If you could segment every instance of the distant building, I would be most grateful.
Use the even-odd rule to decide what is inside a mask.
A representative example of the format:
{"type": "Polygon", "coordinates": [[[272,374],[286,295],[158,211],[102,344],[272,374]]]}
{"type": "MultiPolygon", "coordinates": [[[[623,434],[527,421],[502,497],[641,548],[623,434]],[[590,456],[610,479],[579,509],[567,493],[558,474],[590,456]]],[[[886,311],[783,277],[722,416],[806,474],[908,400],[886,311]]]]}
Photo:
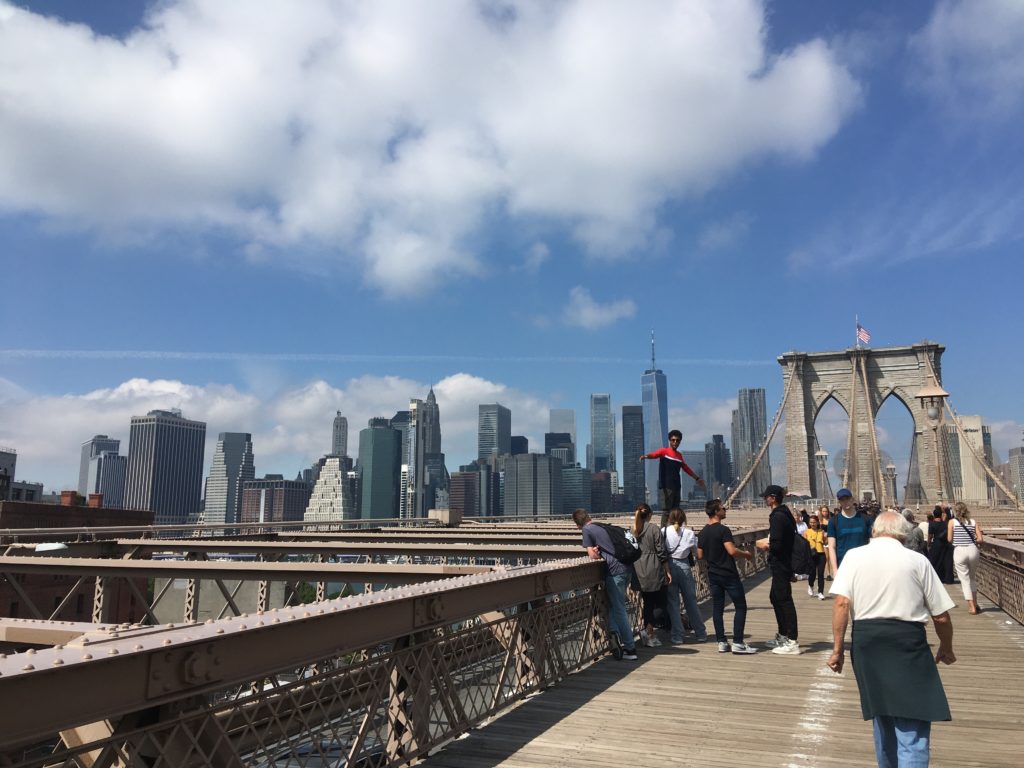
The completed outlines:
{"type": "Polygon", "coordinates": [[[303,518],[305,523],[358,519],[360,515],[356,507],[348,477],[352,462],[348,457],[328,455],[320,459],[321,467],[318,479],[311,493],[303,518]]]}
{"type": "Polygon", "coordinates": [[[10,499],[11,484],[15,481],[17,458],[17,453],[15,449],[0,447],[0,501],[6,500],[10,499]]]}
{"type": "Polygon", "coordinates": [[[1008,460],[1008,473],[1010,481],[1009,484],[1011,490],[1015,495],[1017,501],[1024,501],[1024,447],[1014,447],[1009,449],[1008,460]]]}
{"type": "MultiPolygon", "coordinates": [[[[650,453],[667,445],[668,423],[667,398],[667,380],[665,374],[656,367],[655,356],[654,335],[652,330],[651,343],[651,366],[641,376],[641,397],[643,412],[644,442],[644,453],[650,453]]],[[[647,496],[651,501],[658,499],[659,461],[649,461],[643,463],[647,496]]]]}
{"type": "Polygon", "coordinates": [[[529,453],[529,442],[527,437],[517,435],[510,438],[510,453],[513,455],[517,455],[529,453]]]}
{"type": "Polygon", "coordinates": [[[184,524],[200,510],[203,475],[203,460],[206,423],[183,418],[180,411],[152,410],[145,416],[132,417],[131,421],[125,506],[132,509],[144,509],[154,512],[156,524],[184,524]]]}
{"type": "Polygon", "coordinates": [[[15,480],[10,483],[9,498],[11,501],[30,502],[42,502],[44,494],[44,487],[42,483],[15,480]]]}
{"type": "Polygon", "coordinates": [[[562,492],[563,498],[562,513],[569,516],[575,510],[581,508],[592,512],[592,472],[578,464],[563,466],[561,471],[562,475],[562,492]]]}
{"type": "Polygon", "coordinates": [[[569,466],[576,463],[575,446],[571,438],[571,434],[567,432],[559,433],[554,433],[550,432],[545,434],[545,446],[544,453],[550,456],[554,456],[562,461],[564,466],[569,466]]]}
{"type": "Polygon", "coordinates": [[[713,497],[727,498],[727,491],[733,484],[732,464],[731,453],[724,440],[723,435],[715,434],[712,438],[712,442],[705,444],[705,469],[707,474],[703,475],[709,494],[713,497]]]}
{"type": "Polygon", "coordinates": [[[591,510],[592,514],[608,515],[612,513],[612,497],[610,477],[610,473],[606,472],[596,472],[591,475],[591,510]]]}
{"type": "Polygon", "coordinates": [[[459,471],[451,475],[449,487],[449,507],[453,514],[463,517],[480,516],[480,473],[476,471],[459,471]]]}
{"type": "Polygon", "coordinates": [[[504,480],[504,517],[522,516],[552,517],[560,514],[562,507],[562,467],[560,461],[546,455],[529,453],[505,457],[503,474],[504,480]]]}
{"type": "Polygon", "coordinates": [[[549,431],[553,433],[564,433],[568,434],[575,449],[577,443],[576,422],[576,417],[575,410],[571,409],[551,409],[549,413],[549,431]]]}
{"type": "Polygon", "coordinates": [[[205,524],[232,524],[240,520],[242,501],[242,488],[244,483],[255,478],[253,447],[250,433],[223,432],[219,434],[206,485],[204,517],[205,524]]]}
{"type": "Polygon", "coordinates": [[[362,499],[360,515],[361,519],[390,519],[398,516],[401,467],[402,434],[385,418],[371,418],[366,429],[359,432],[359,466],[362,499]]]}
{"type": "Polygon", "coordinates": [[[644,410],[642,406],[624,405],[622,411],[623,468],[622,470],[623,486],[626,506],[631,509],[646,501],[645,462],[640,462],[639,457],[646,453],[644,442],[644,410]]]}
{"type": "Polygon", "coordinates": [[[85,496],[92,494],[101,494],[106,508],[115,509],[122,508],[124,504],[127,476],[128,458],[119,454],[116,450],[104,451],[90,459],[88,466],[85,491],[78,490],[85,496]]]}
{"type": "MultiPolygon", "coordinates": [[[[681,484],[680,497],[681,501],[705,501],[708,497],[707,493],[708,485],[705,479],[705,489],[701,489],[696,485],[696,481],[683,471],[681,475],[681,484]]],[[[704,451],[681,451],[684,460],[698,476],[703,479],[707,477],[706,462],[706,455],[704,451]]]]}
{"type": "MultiPolygon", "coordinates": [[[[738,482],[746,475],[767,438],[767,422],[765,392],[763,388],[745,388],[738,391],[738,408],[732,412],[732,453],[735,474],[738,482]]],[[[754,503],[758,496],[771,481],[770,453],[767,449],[756,470],[745,487],[741,498],[750,503],[754,503]]]]}
{"type": "Polygon", "coordinates": [[[492,454],[502,455],[511,453],[511,410],[498,403],[492,404],[480,404],[478,410],[478,459],[486,461],[492,454]]]}
{"type": "Polygon", "coordinates": [[[348,456],[348,422],[347,418],[343,416],[341,411],[336,411],[332,427],[332,436],[331,455],[348,456]]]}
{"type": "Polygon", "coordinates": [[[603,471],[607,472],[615,471],[616,465],[615,415],[612,410],[611,395],[604,393],[595,393],[590,396],[590,451],[588,468],[595,472],[603,471]]]}
{"type": "Polygon", "coordinates": [[[264,478],[245,480],[242,485],[241,523],[268,523],[302,521],[309,502],[311,488],[304,482],[299,480],[285,480],[282,475],[268,474],[264,478]]]}
{"type": "MultiPolygon", "coordinates": [[[[97,491],[89,489],[90,462],[104,452],[118,453],[120,449],[120,440],[110,438],[106,435],[97,435],[81,444],[80,466],[79,471],[78,492],[84,495],[97,491]]],[[[109,499],[105,498],[108,503],[109,499]]]]}
{"type": "Polygon", "coordinates": [[[975,458],[975,452],[992,466],[992,447],[989,427],[983,424],[981,416],[968,416],[960,415],[959,420],[964,432],[963,438],[954,424],[943,425],[946,453],[946,469],[949,475],[948,484],[952,489],[954,500],[976,502],[989,500],[993,497],[994,484],[989,478],[984,468],[975,458]]]}

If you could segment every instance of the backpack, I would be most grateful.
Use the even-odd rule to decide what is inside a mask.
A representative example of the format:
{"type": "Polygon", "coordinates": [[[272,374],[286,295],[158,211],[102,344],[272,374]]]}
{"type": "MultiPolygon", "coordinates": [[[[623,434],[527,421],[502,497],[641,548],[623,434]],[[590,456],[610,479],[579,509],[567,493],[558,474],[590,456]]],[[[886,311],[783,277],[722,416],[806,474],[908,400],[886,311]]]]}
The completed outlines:
{"type": "Polygon", "coordinates": [[[613,547],[613,551],[609,553],[617,560],[625,565],[629,565],[637,561],[641,555],[639,544],[631,532],[617,526],[601,523],[594,523],[603,529],[608,535],[613,547]]]}
{"type": "Polygon", "coordinates": [[[813,561],[811,548],[807,539],[797,533],[794,537],[791,559],[791,566],[794,574],[807,575],[811,573],[813,569],[813,561]]]}

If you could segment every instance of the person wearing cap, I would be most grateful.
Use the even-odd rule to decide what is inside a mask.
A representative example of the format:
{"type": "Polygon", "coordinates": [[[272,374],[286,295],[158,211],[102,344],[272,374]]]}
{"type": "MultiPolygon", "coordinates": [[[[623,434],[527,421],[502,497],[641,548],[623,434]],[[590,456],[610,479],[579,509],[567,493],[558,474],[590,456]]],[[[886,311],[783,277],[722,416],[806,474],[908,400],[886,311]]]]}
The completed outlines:
{"type": "Polygon", "coordinates": [[[771,573],[770,601],[774,609],[777,623],[777,632],[774,639],[768,643],[776,654],[793,655],[799,654],[797,613],[792,594],[792,584],[796,579],[792,567],[793,546],[796,535],[796,527],[792,513],[783,501],[786,494],[785,489],[777,485],[769,485],[761,494],[771,511],[769,515],[769,537],[757,543],[758,548],[768,552],[768,563],[771,573]]]}
{"type": "Polygon", "coordinates": [[[852,492],[846,488],[840,488],[836,495],[840,506],[839,513],[832,516],[829,522],[827,530],[829,559],[834,575],[845,556],[851,549],[867,544],[870,539],[871,525],[867,518],[856,510],[852,492]]]}

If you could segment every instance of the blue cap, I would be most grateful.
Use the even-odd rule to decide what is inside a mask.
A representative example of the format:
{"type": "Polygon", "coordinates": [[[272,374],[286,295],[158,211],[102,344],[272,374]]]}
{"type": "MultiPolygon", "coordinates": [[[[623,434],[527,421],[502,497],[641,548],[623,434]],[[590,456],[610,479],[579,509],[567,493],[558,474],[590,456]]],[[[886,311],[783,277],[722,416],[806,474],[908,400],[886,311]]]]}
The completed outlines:
{"type": "Polygon", "coordinates": [[[849,497],[852,498],[853,496],[852,492],[847,488],[842,488],[838,490],[836,495],[837,499],[849,497]]]}

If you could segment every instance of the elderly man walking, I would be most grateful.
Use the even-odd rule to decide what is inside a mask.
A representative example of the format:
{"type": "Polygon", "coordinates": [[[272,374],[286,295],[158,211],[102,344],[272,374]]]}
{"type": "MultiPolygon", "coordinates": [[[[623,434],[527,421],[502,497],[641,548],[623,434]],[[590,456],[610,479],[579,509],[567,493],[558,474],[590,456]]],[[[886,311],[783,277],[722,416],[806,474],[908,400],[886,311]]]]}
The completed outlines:
{"type": "Polygon", "coordinates": [[[953,631],[948,611],[955,606],[926,557],[902,546],[912,527],[899,513],[884,512],[874,521],[870,544],[848,551],[833,581],[831,593],[835,598],[833,613],[833,650],[827,665],[839,674],[844,667],[844,638],[851,615],[853,619],[851,658],[860,693],[863,718],[872,719],[877,762],[880,768],[922,768],[928,766],[931,722],[952,719],[936,663],[955,663],[952,645],[953,631]],[[931,657],[925,626],[931,618],[939,640],[937,654],[931,657]]]}

